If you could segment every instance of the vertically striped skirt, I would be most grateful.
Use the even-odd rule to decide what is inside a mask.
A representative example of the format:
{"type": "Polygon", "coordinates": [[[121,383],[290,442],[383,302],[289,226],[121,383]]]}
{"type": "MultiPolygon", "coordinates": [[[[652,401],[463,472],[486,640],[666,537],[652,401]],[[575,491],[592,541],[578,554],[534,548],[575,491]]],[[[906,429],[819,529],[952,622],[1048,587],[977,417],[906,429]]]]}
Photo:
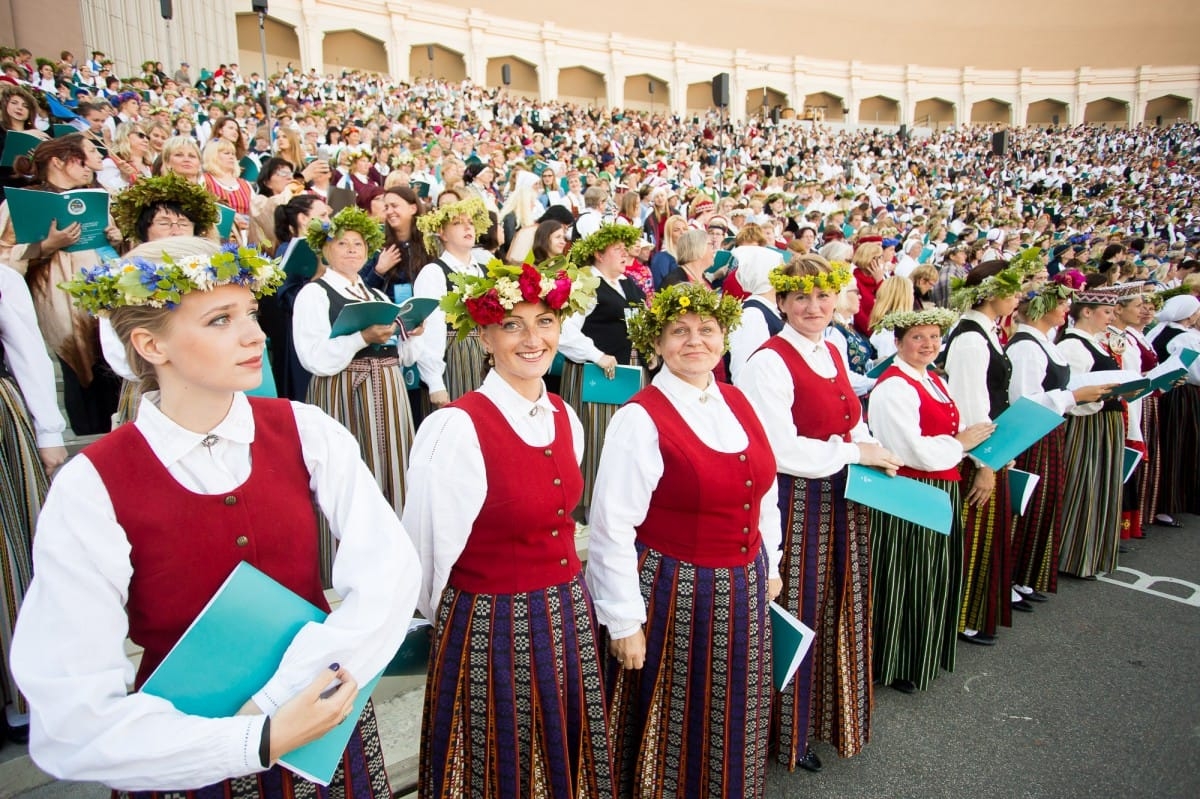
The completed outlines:
{"type": "Polygon", "coordinates": [[[372,702],[368,701],[343,754],[341,762],[327,787],[303,779],[277,764],[268,770],[196,789],[126,792],[112,791],[112,799],[391,799],[392,796],[372,702]]]}
{"type": "Polygon", "coordinates": [[[1188,384],[1173,388],[1161,397],[1160,404],[1161,480],[1158,497],[1158,513],[1173,515],[1184,512],[1200,513],[1200,387],[1188,384]]]}
{"type": "Polygon", "coordinates": [[[116,415],[115,425],[118,426],[136,420],[137,413],[143,392],[141,382],[136,380],[128,380],[122,379],[116,415]]]}
{"type": "Polygon", "coordinates": [[[1143,416],[1142,423],[1143,436],[1147,449],[1147,453],[1140,476],[1141,518],[1143,530],[1154,521],[1157,511],[1158,499],[1161,477],[1161,454],[1160,395],[1156,393],[1146,396],[1142,401],[1143,416]]]}
{"type": "Polygon", "coordinates": [[[1115,569],[1121,521],[1121,501],[1124,428],[1121,412],[1101,411],[1088,416],[1070,416],[1066,424],[1065,456],[1067,461],[1063,495],[1064,517],[1058,570],[1079,577],[1088,577],[1115,569]]]}
{"type": "Polygon", "coordinates": [[[911,680],[920,690],[926,690],[940,668],[954,671],[961,596],[963,545],[961,526],[959,481],[921,479],[925,483],[946,491],[951,497],[953,527],[948,536],[875,510],[870,511],[872,564],[873,665],[876,678],[885,686],[899,680],[911,680]]]}
{"type": "Polygon", "coordinates": [[[559,388],[559,394],[565,403],[571,406],[582,419],[583,415],[582,387],[583,373],[583,365],[566,358],[564,358],[559,388]]]}
{"type": "Polygon", "coordinates": [[[1038,592],[1056,592],[1059,553],[1063,513],[1062,494],[1065,477],[1064,449],[1066,437],[1065,426],[1060,426],[1048,434],[1016,459],[1018,468],[1039,476],[1039,481],[1024,513],[1015,519],[1012,549],[1012,581],[1016,584],[1031,587],[1038,592]]]}
{"type": "Polygon", "coordinates": [[[0,526],[0,629],[0,696],[5,704],[13,704],[16,713],[28,713],[28,707],[9,671],[8,658],[14,628],[21,603],[30,583],[32,567],[31,550],[35,524],[47,491],[47,479],[42,465],[29,415],[16,383],[9,378],[0,378],[0,526]]]}
{"type": "Polygon", "coordinates": [[[441,597],[426,688],[420,752],[419,797],[447,799],[473,799],[614,797],[614,788],[596,629],[590,597],[579,575],[570,582],[537,591],[511,595],[470,594],[448,587],[441,597]]]}
{"type": "Polygon", "coordinates": [[[666,556],[638,543],[640,585],[647,606],[645,667],[625,672],[611,656],[605,660],[611,703],[613,747],[621,797],[709,799],[764,796],[769,741],[772,674],[767,595],[767,557],[764,549],[747,567],[703,568],[666,556]]]}
{"type": "Polygon", "coordinates": [[[779,474],[779,502],[783,521],[782,590],[778,602],[816,632],[814,643],[791,684],[774,699],[772,730],[778,760],[792,770],[805,756],[810,738],[835,745],[841,757],[856,755],[869,740],[872,699],[871,656],[870,531],[868,508],[844,500],[847,473],[845,469],[825,479],[808,479],[779,474]]]}
{"type": "MultiPolygon", "coordinates": [[[[374,476],[383,494],[400,516],[405,496],[405,477],[414,432],[408,397],[398,359],[393,357],[355,359],[344,371],[332,376],[314,376],[309,384],[307,401],[319,407],[346,427],[358,442],[363,460],[374,476]]],[[[331,535],[322,534],[321,539],[322,575],[328,588],[335,546],[331,535]]],[[[324,532],[326,523],[322,514],[317,514],[324,532]]]]}
{"type": "Polygon", "coordinates": [[[966,458],[961,468],[963,501],[962,506],[964,549],[962,604],[959,620],[959,629],[971,628],[993,636],[1000,625],[1011,626],[1011,541],[1013,516],[1011,508],[1007,469],[995,472],[995,487],[989,500],[983,507],[968,504],[965,499],[978,469],[972,459],[966,458]]]}

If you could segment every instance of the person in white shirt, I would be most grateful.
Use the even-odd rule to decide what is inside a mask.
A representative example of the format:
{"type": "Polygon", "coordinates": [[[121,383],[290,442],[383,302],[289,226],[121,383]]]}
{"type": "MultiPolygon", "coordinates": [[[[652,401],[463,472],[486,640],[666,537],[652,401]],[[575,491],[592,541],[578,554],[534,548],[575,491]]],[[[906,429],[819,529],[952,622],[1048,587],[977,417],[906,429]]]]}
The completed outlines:
{"type": "MultiPolygon", "coordinates": [[[[209,242],[207,254],[168,265],[150,260],[128,264],[155,282],[150,296],[122,288],[125,262],[90,268],[66,286],[78,305],[90,312],[107,313],[128,349],[134,370],[156,388],[144,396],[137,420],[95,443],[59,470],[40,516],[34,547],[35,576],[18,620],[10,663],[32,709],[30,751],[36,764],[59,779],[99,781],[121,791],[233,790],[224,782],[257,773],[255,796],[282,797],[315,789],[274,762],[281,755],[318,738],[350,716],[361,679],[379,673],[404,637],[417,598],[417,554],[345,429],[313,406],[281,400],[248,399],[243,392],[260,383],[264,336],[256,320],[257,296],[273,291],[284,275],[272,261],[248,250],[228,252],[209,242]],[[339,541],[331,582],[343,601],[321,624],[307,624],[295,637],[274,674],[233,716],[207,719],[179,712],[168,700],[126,688],[141,685],[237,565],[245,560],[316,605],[327,608],[318,571],[318,511],[339,541]],[[144,649],[137,675],[123,645],[127,635],[144,649]]],[[[370,776],[334,789],[373,799],[391,796],[370,705],[355,725],[343,762],[370,776]]]]}
{"type": "MultiPolygon", "coordinates": [[[[1200,470],[1195,462],[1200,448],[1200,431],[1196,422],[1200,415],[1200,357],[1189,366],[1185,382],[1166,392],[1160,399],[1161,423],[1159,439],[1162,443],[1162,472],[1158,497],[1157,522],[1166,526],[1182,527],[1175,515],[1184,512],[1196,512],[1200,490],[1200,470]]],[[[1200,350],[1200,332],[1195,328],[1200,321],[1200,300],[1190,294],[1168,298],[1156,316],[1158,323],[1150,332],[1148,339],[1161,363],[1188,349],[1200,350]]]]}

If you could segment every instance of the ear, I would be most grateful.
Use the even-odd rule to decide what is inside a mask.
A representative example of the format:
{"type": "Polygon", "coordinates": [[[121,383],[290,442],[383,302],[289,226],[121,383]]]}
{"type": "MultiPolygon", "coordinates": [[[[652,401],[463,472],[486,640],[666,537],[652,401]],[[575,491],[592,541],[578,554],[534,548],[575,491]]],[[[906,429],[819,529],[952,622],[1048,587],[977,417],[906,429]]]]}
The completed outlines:
{"type": "Polygon", "coordinates": [[[145,328],[137,327],[130,334],[130,342],[137,353],[151,365],[160,366],[168,363],[168,356],[161,339],[145,328]]]}

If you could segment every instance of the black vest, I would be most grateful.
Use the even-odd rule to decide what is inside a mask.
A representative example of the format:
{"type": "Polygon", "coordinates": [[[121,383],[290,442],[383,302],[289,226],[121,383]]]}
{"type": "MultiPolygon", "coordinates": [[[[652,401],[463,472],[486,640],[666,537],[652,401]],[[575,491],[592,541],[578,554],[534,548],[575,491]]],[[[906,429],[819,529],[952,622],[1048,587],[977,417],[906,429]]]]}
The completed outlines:
{"type": "Polygon", "coordinates": [[[754,298],[749,298],[743,302],[744,307],[753,307],[761,312],[765,320],[770,335],[775,336],[782,330],[784,323],[782,319],[768,307],[765,303],[758,299],[754,298]]]}
{"type": "MultiPolygon", "coordinates": [[[[1083,344],[1093,359],[1091,372],[1117,370],[1122,368],[1117,359],[1102,350],[1090,340],[1068,329],[1064,334],[1064,337],[1069,336],[1078,340],[1083,344]]],[[[1101,408],[1103,412],[1119,412],[1123,409],[1120,399],[1106,401],[1101,408]]]]}
{"type": "Polygon", "coordinates": [[[624,298],[602,278],[596,293],[596,304],[583,323],[582,332],[604,353],[615,357],[620,364],[627,365],[631,363],[632,351],[625,320],[625,313],[628,308],[645,308],[645,295],[632,280],[622,277],[619,282],[625,294],[624,298]]]}
{"type": "Polygon", "coordinates": [[[948,339],[945,350],[947,357],[956,337],[965,332],[974,332],[981,336],[988,345],[989,359],[986,375],[986,384],[989,397],[989,416],[993,421],[1010,406],[1008,392],[1012,369],[1011,364],[1004,352],[994,347],[984,328],[971,319],[961,319],[948,339]]]}
{"type": "Polygon", "coordinates": [[[1177,336],[1185,332],[1183,329],[1176,327],[1167,327],[1153,340],[1153,348],[1161,364],[1170,357],[1167,348],[1168,343],[1177,336]]]}
{"type": "MultiPolygon", "coordinates": [[[[346,297],[320,278],[316,282],[326,291],[329,302],[329,321],[332,326],[343,308],[347,305],[362,301],[346,297]]],[[[354,359],[392,357],[398,355],[396,346],[368,345],[354,355],[354,359]]],[[[372,294],[374,300],[383,301],[390,301],[377,290],[367,288],[372,294]]]]}
{"type": "Polygon", "coordinates": [[[2,341],[0,341],[0,379],[4,379],[12,377],[12,375],[7,366],[4,346],[2,341]]]}
{"type": "Polygon", "coordinates": [[[1070,368],[1068,364],[1059,364],[1050,357],[1042,341],[1024,330],[1015,334],[1009,341],[1009,347],[1020,341],[1029,341],[1034,343],[1047,353],[1047,363],[1046,372],[1042,382],[1042,387],[1044,391],[1062,390],[1067,388],[1070,377],[1070,368]]]}

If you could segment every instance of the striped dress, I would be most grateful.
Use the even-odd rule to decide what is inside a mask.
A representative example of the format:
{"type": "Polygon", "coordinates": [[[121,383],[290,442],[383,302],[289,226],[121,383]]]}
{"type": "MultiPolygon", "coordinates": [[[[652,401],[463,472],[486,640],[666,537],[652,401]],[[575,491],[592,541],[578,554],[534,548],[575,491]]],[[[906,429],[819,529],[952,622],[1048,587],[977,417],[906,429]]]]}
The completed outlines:
{"type": "MultiPolygon", "coordinates": [[[[1187,383],[1175,387],[1163,394],[1159,402],[1161,455],[1161,480],[1158,492],[1158,513],[1174,516],[1182,512],[1200,513],[1200,386],[1187,383]]],[[[1186,332],[1176,324],[1170,322],[1160,330],[1155,329],[1152,343],[1160,361],[1165,361],[1171,354],[1169,343],[1186,332]]]]}

